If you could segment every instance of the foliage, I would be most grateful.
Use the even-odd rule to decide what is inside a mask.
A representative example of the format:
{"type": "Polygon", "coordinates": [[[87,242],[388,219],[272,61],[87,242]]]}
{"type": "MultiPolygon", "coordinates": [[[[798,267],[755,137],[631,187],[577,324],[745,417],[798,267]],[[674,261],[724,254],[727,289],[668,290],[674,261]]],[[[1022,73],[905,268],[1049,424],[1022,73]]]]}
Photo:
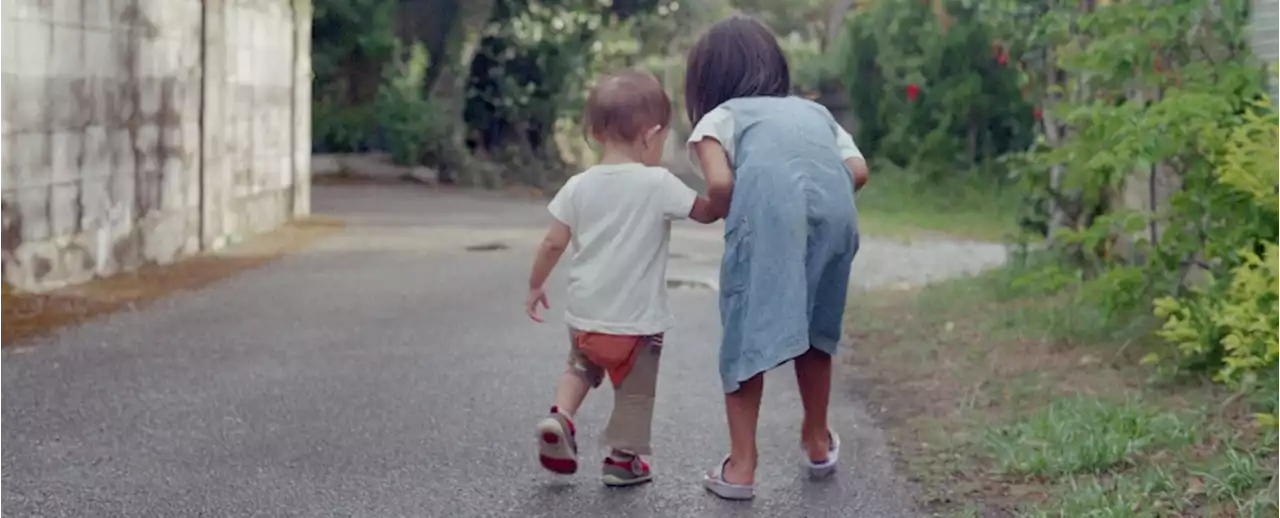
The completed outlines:
{"type": "Polygon", "coordinates": [[[312,114],[314,147],[324,151],[354,151],[367,149],[376,130],[377,118],[372,102],[378,91],[378,80],[381,76],[382,64],[394,57],[398,45],[393,26],[397,0],[315,0],[312,27],[313,107],[312,114]]]}
{"type": "Polygon", "coordinates": [[[447,112],[440,107],[438,103],[426,97],[424,86],[429,60],[425,49],[420,45],[412,45],[404,55],[398,57],[384,70],[384,77],[374,104],[374,111],[388,150],[394,162],[409,165],[425,164],[438,167],[451,165],[456,160],[451,139],[453,131],[447,112]]]}
{"type": "Polygon", "coordinates": [[[463,118],[472,132],[472,145],[488,152],[509,152],[513,147],[521,154],[545,158],[555,156],[553,131],[564,110],[573,108],[582,95],[591,63],[604,46],[595,36],[630,16],[656,9],[657,0],[638,0],[616,4],[594,0],[497,0],[477,52],[470,65],[466,105],[463,118]]]}
{"type": "Polygon", "coordinates": [[[932,179],[974,170],[994,171],[997,157],[1009,151],[1024,149],[1030,141],[1031,109],[1017,93],[1017,74],[993,47],[993,34],[979,19],[979,12],[971,3],[959,0],[944,2],[946,17],[939,16],[928,3],[915,0],[878,0],[851,22],[842,52],[843,76],[857,79],[846,85],[859,121],[858,142],[868,155],[899,164],[932,179]],[[909,90],[922,91],[917,99],[909,90]]]}
{"type": "Polygon", "coordinates": [[[1166,321],[1160,335],[1174,344],[1181,355],[1216,370],[1216,379],[1236,386],[1256,384],[1258,372],[1276,370],[1280,347],[1280,307],[1278,303],[1280,279],[1280,256],[1277,252],[1277,184],[1272,160],[1278,145],[1276,116],[1264,105],[1244,116],[1245,123],[1231,131],[1220,156],[1214,162],[1217,183],[1225,198],[1233,198],[1240,212],[1210,215],[1219,217],[1246,216],[1230,222],[1256,232],[1212,233],[1204,251],[1204,263],[1218,266],[1209,271],[1225,271],[1223,276],[1209,275],[1205,282],[1179,297],[1163,297],[1156,302],[1157,314],[1166,321]]]}
{"type": "Polygon", "coordinates": [[[661,78],[678,106],[684,53],[705,25],[739,7],[763,16],[789,37],[784,39],[797,65],[798,81],[813,85],[833,74],[822,50],[839,21],[854,3],[849,0],[807,0],[802,5],[790,0],[609,0],[491,0],[472,2],[429,0],[407,7],[397,0],[317,0],[313,36],[315,70],[313,120],[316,149],[323,151],[389,150],[399,163],[454,164],[469,171],[450,171],[444,178],[482,177],[485,186],[512,182],[552,186],[562,180],[566,160],[578,161],[593,154],[576,129],[585,93],[595,77],[627,66],[647,69],[661,78]],[[423,80],[410,70],[412,47],[421,44],[433,55],[423,80]],[[463,140],[478,161],[464,155],[463,140]],[[421,84],[422,96],[409,83],[421,84]],[[512,168],[493,162],[510,161],[512,168]]]}
{"type": "Polygon", "coordinates": [[[750,15],[758,18],[783,39],[787,39],[794,35],[798,39],[816,41],[821,38],[825,27],[825,16],[830,0],[734,0],[734,7],[750,15]]]}
{"type": "Polygon", "coordinates": [[[832,81],[840,75],[840,55],[835,52],[825,52],[817,40],[802,37],[796,32],[789,35],[779,37],[780,43],[787,57],[791,70],[792,83],[795,90],[804,94],[819,94],[829,89],[832,81]]]}
{"type": "Polygon", "coordinates": [[[1072,35],[1053,49],[1057,67],[1068,79],[1041,97],[1052,102],[1050,118],[1070,136],[1050,146],[1046,140],[1018,159],[1020,183],[1033,200],[1046,200],[1063,214],[1051,245],[1075,275],[1081,292],[1108,315],[1126,315],[1158,298],[1158,315],[1166,321],[1161,336],[1177,344],[1176,359],[1180,367],[1213,371],[1221,381],[1252,380],[1251,372],[1276,366],[1275,298],[1276,180],[1270,161],[1276,148],[1275,119],[1268,108],[1247,105],[1262,94],[1257,66],[1247,57],[1243,40],[1244,6],[1241,2],[1172,2],[1150,0],[1110,5],[1092,12],[1067,11],[1049,19],[1047,33],[1072,35]],[[1149,205],[1133,206],[1130,196],[1140,188],[1149,205]],[[1167,202],[1160,201],[1161,191],[1170,191],[1167,202]]]}

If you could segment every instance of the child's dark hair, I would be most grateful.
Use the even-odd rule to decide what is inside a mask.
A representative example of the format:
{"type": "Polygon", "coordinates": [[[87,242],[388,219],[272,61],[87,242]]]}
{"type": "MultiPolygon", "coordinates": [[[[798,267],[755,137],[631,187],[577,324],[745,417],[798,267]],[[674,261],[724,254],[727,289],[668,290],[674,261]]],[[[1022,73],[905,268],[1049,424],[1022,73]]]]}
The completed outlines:
{"type": "Polygon", "coordinates": [[[722,103],[734,98],[760,96],[782,97],[789,94],[791,85],[787,60],[776,38],[764,24],[748,16],[736,15],[716,23],[705,32],[694,45],[688,56],[685,81],[685,100],[687,115],[694,125],[707,113],[722,103]]]}
{"type": "Polygon", "coordinates": [[[653,75],[637,71],[625,71],[604,77],[591,90],[586,101],[584,133],[603,141],[633,142],[655,126],[666,127],[670,124],[672,108],[671,102],[659,80],[653,75]]]}

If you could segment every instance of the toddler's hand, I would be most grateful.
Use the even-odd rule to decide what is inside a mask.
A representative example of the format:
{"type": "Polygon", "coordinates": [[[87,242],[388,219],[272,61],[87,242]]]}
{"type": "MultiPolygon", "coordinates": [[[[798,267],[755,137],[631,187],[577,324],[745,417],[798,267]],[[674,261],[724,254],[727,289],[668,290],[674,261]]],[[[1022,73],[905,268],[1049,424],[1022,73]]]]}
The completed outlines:
{"type": "Polygon", "coordinates": [[[543,289],[539,288],[531,288],[526,299],[526,313],[533,321],[541,323],[545,320],[538,314],[538,307],[539,303],[545,309],[549,309],[548,299],[543,289]]]}

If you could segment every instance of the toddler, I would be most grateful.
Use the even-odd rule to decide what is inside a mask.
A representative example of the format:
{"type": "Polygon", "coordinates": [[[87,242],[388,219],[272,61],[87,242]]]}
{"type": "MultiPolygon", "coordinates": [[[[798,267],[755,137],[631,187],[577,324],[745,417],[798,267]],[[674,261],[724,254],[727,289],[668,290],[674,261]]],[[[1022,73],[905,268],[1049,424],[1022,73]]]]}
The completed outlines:
{"type": "Polygon", "coordinates": [[[585,107],[586,132],[603,147],[601,163],[569,179],[548,206],[554,220],[537,253],[530,278],[526,308],[529,318],[542,323],[537,307],[549,308],[543,285],[564,251],[572,246],[565,317],[569,326],[570,348],[567,368],[558,380],[551,414],[536,425],[541,465],[560,475],[576,472],[578,465],[573,417],[588,392],[608,377],[614,388],[615,406],[600,442],[610,450],[601,467],[606,486],[631,486],[652,480],[649,465],[639,456],[651,453],[650,438],[656,383],[664,332],[674,324],[668,307],[665,275],[671,221],[687,217],[706,224],[718,219],[708,203],[666,169],[658,167],[671,116],[671,102],[656,77],[638,72],[624,72],[604,78],[590,93],[585,107]]]}

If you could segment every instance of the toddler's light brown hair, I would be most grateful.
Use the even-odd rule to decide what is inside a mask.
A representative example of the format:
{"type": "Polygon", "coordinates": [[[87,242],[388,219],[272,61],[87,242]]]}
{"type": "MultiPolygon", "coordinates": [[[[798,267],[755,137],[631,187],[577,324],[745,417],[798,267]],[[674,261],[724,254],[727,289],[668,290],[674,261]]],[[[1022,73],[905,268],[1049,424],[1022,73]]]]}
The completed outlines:
{"type": "Polygon", "coordinates": [[[621,142],[632,143],[644,136],[647,131],[656,126],[665,128],[670,124],[672,113],[671,102],[659,80],[651,74],[635,71],[625,71],[609,75],[601,80],[590,90],[585,109],[585,133],[602,142],[621,142]]]}

